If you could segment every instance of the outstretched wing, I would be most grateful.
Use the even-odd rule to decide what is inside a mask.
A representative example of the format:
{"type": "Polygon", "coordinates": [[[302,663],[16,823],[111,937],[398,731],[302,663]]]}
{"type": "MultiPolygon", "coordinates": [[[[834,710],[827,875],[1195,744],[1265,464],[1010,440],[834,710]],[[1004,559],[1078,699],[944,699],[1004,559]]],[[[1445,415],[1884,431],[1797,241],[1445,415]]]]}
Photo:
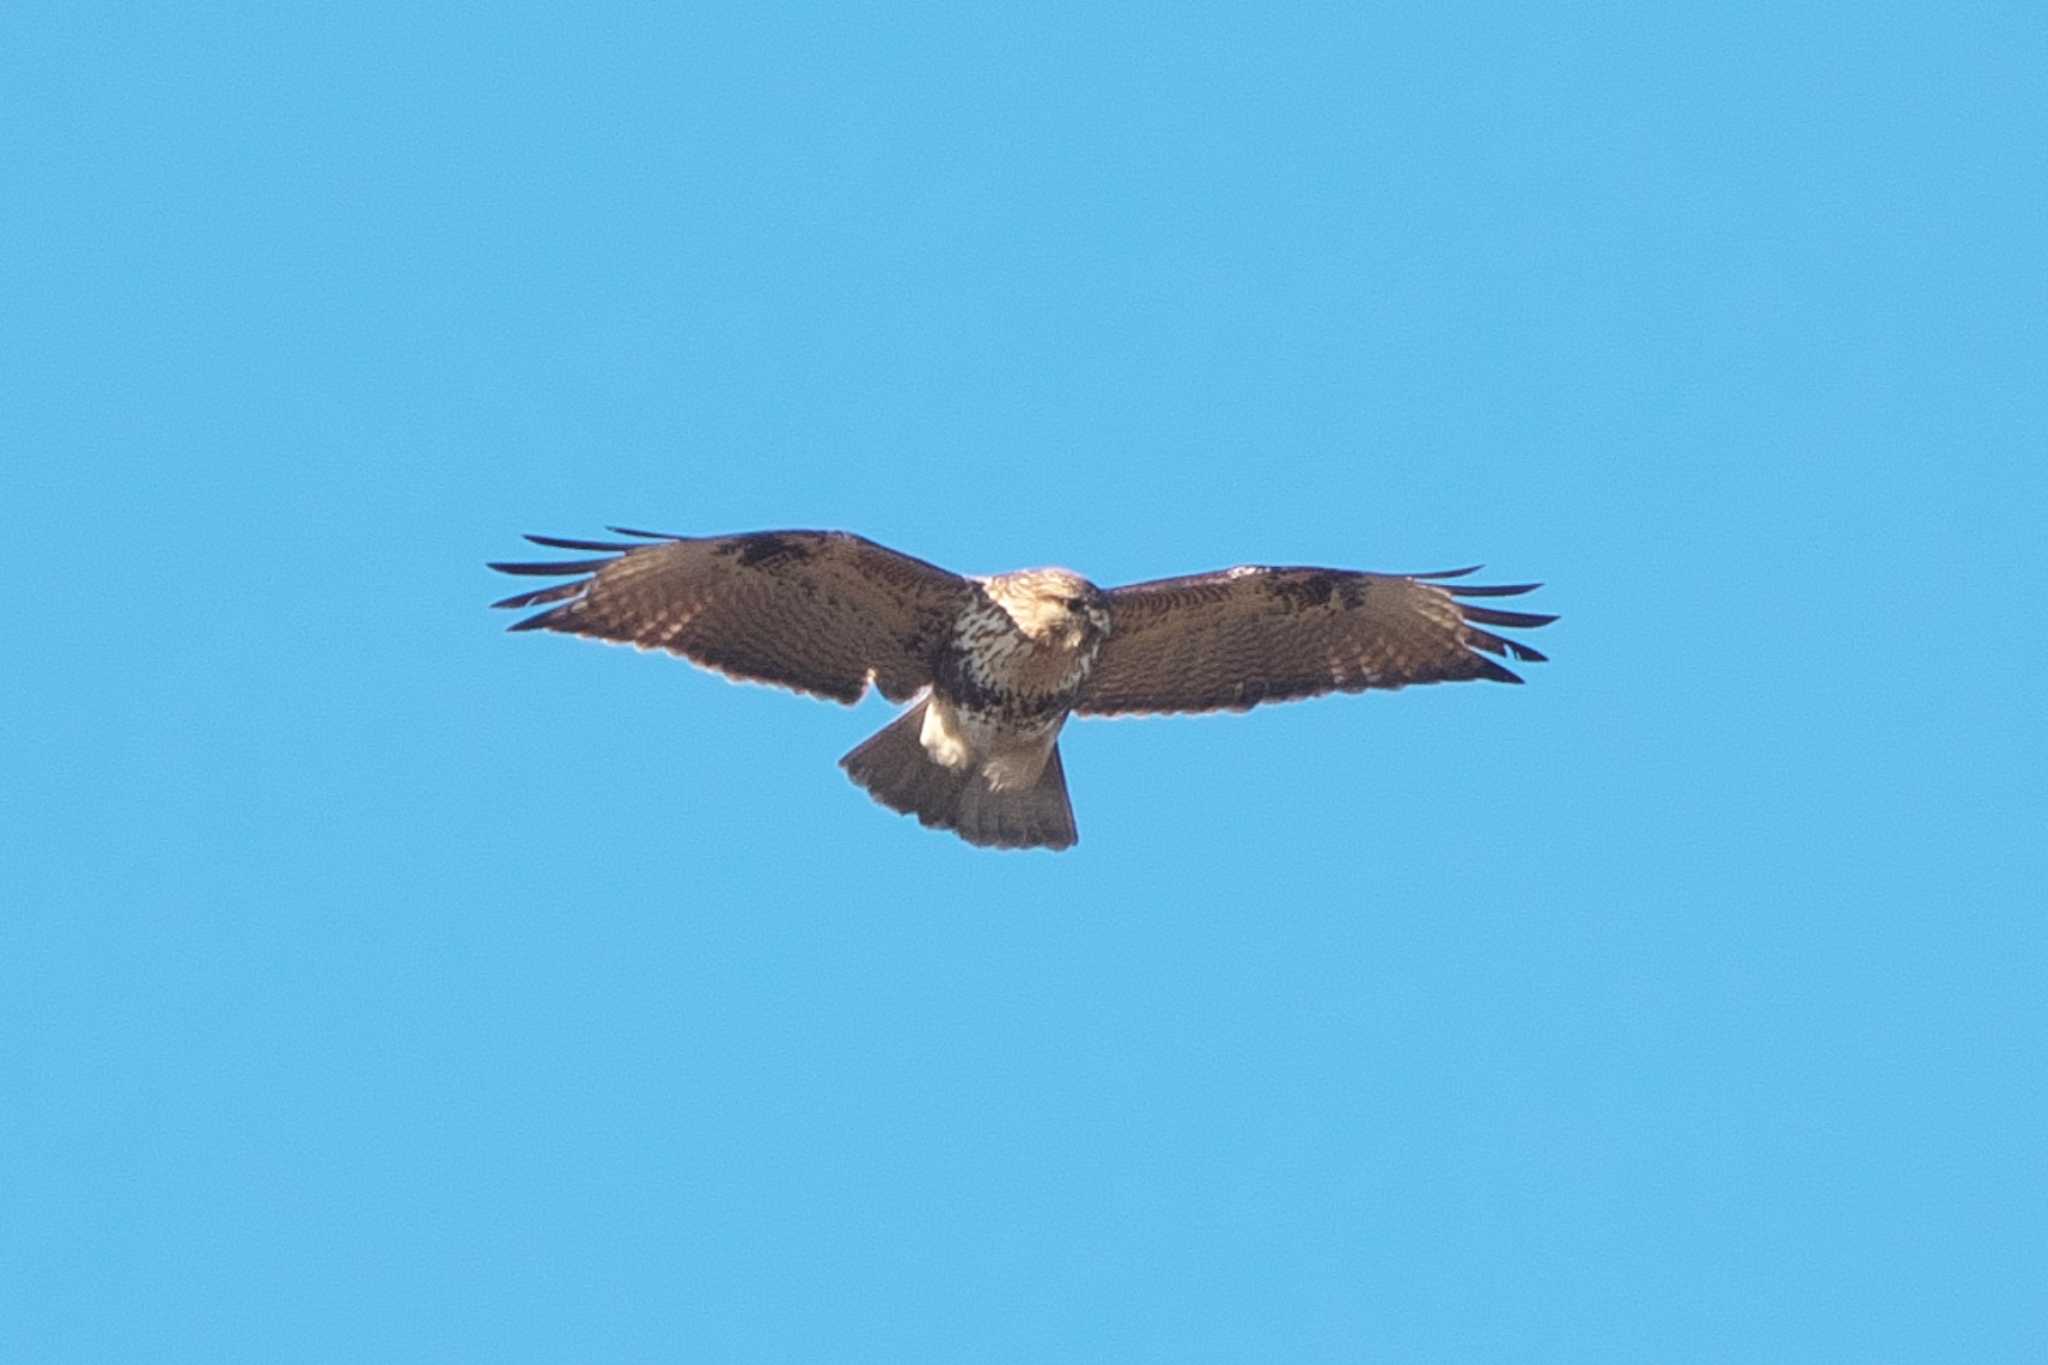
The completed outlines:
{"type": "Polygon", "coordinates": [[[519,608],[562,603],[512,625],[513,630],[544,629],[666,650],[733,677],[775,684],[851,704],[861,697],[870,678],[885,697],[901,702],[930,682],[933,649],[972,586],[968,580],[850,533],[800,530],[695,538],[611,528],[634,541],[589,541],[530,535],[526,539],[549,548],[605,552],[607,557],[549,563],[492,563],[494,570],[519,575],[574,575],[573,580],[503,599],[494,607],[519,608]]]}
{"type": "Polygon", "coordinates": [[[1540,585],[1472,586],[1449,583],[1474,569],[1405,576],[1305,567],[1243,567],[1215,573],[1141,583],[1108,590],[1111,628],[1075,709],[1083,713],[1182,712],[1233,709],[1326,693],[1475,678],[1520,683],[1519,677],[1487,655],[1542,662],[1544,654],[1483,628],[1528,629],[1548,624],[1555,616],[1498,610],[1460,599],[1519,595],[1540,585]]]}

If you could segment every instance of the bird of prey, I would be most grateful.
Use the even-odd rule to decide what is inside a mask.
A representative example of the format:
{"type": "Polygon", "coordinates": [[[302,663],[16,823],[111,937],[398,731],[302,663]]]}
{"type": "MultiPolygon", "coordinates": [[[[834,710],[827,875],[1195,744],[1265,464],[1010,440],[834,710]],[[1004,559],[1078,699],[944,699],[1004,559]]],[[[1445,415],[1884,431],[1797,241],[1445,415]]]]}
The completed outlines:
{"type": "Polygon", "coordinates": [[[615,541],[526,536],[540,546],[602,557],[489,565],[500,572],[569,579],[493,603],[500,608],[548,608],[513,624],[668,651],[739,680],[761,681],[852,705],[871,683],[887,700],[914,704],[840,761],[850,777],[883,804],[981,846],[1067,848],[1078,840],[1057,741],[1068,716],[1244,710],[1262,702],[1459,679],[1522,680],[1489,655],[1534,662],[1546,656],[1486,628],[1539,628],[1555,616],[1502,610],[1470,600],[1516,596],[1540,585],[1477,586],[1461,581],[1471,568],[1402,576],[1324,568],[1252,566],[1102,589],[1066,569],[1041,568],[977,578],[958,575],[851,533],[799,529],[694,538],[614,527],[615,541]]]}

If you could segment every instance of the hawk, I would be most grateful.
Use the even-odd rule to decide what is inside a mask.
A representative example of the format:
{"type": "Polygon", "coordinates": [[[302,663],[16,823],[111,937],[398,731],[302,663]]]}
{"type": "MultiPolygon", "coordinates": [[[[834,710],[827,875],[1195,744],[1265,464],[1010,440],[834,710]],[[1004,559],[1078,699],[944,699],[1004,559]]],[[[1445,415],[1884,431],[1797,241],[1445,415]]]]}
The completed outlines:
{"type": "Polygon", "coordinates": [[[1539,584],[1483,586],[1460,582],[1473,568],[1403,575],[1308,567],[1252,566],[1102,589],[1066,569],[1042,568],[984,577],[961,576],[845,531],[794,530],[692,538],[613,527],[617,541],[527,535],[538,546],[602,557],[489,565],[504,573],[569,579],[495,602],[497,608],[547,607],[509,629],[554,631],[669,651],[735,679],[765,682],[852,705],[871,685],[907,710],[839,761],[851,778],[884,805],[985,847],[1066,849],[1078,838],[1057,742],[1068,716],[1241,710],[1264,702],[1454,680],[1523,681],[1490,655],[1537,663],[1546,656],[1486,628],[1531,629],[1556,617],[1497,609],[1470,600],[1519,596],[1539,584]]]}

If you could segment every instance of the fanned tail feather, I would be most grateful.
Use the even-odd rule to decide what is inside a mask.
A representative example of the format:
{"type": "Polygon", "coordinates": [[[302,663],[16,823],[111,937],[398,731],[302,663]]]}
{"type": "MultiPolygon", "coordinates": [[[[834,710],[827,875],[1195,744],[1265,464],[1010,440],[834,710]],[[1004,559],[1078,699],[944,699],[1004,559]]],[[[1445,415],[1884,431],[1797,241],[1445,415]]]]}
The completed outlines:
{"type": "Polygon", "coordinates": [[[950,829],[975,845],[1008,848],[1044,847],[1061,850],[1074,844],[1078,838],[1057,746],[1053,749],[1036,784],[1026,790],[992,790],[975,765],[956,771],[934,762],[920,741],[928,699],[917,704],[847,754],[840,762],[852,780],[886,807],[915,816],[926,827],[950,829]]]}

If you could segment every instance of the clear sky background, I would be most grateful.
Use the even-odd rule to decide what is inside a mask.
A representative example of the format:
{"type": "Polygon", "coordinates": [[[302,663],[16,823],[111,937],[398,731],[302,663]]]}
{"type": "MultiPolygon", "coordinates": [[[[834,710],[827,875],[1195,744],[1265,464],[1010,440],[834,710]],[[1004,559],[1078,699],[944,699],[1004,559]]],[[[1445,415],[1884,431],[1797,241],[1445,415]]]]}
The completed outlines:
{"type": "Polygon", "coordinates": [[[15,615],[0,679],[0,1357],[24,1360],[2039,1360],[2048,1350],[2043,524],[2048,505],[2048,33],[2037,5],[150,5],[19,0],[0,13],[0,485],[15,615]],[[1083,842],[1065,856],[979,851],[874,806],[832,764],[890,714],[735,686],[665,657],[502,631],[487,560],[615,522],[691,532],[845,526],[966,573],[1060,562],[1106,584],[1256,561],[1417,570],[1480,561],[1560,614],[1525,688],[1462,684],[1182,720],[1077,723],[1064,744],[1083,842]]]}

